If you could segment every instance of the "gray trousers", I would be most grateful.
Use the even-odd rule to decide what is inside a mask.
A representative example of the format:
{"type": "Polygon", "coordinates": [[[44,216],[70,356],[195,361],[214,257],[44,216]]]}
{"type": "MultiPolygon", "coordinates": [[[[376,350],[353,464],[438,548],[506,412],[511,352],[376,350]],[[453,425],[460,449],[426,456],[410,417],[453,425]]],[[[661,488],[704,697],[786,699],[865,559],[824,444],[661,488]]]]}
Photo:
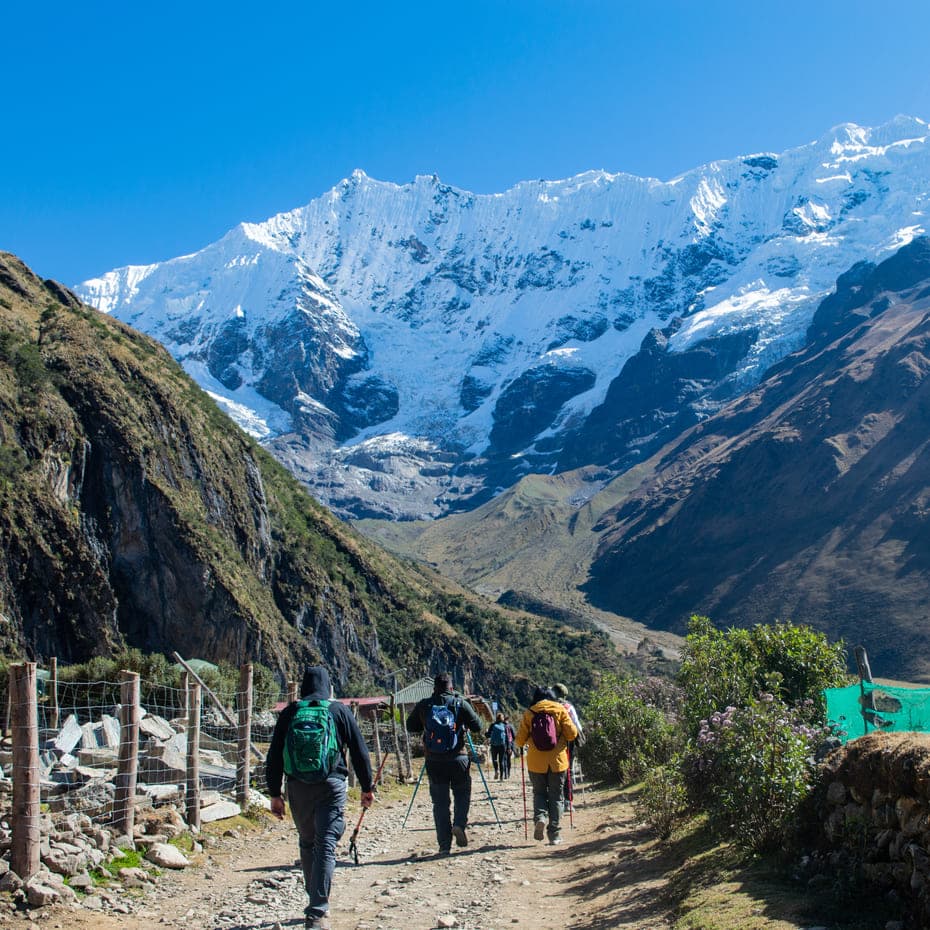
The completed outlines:
{"type": "Polygon", "coordinates": [[[465,829],[468,825],[471,791],[470,761],[468,755],[462,754],[446,758],[430,757],[426,762],[435,827],[438,844],[441,850],[450,850],[452,841],[452,825],[465,829]],[[452,796],[450,805],[450,791],[452,796]]]}
{"type": "Polygon", "coordinates": [[[560,818],[562,810],[562,796],[565,772],[555,772],[550,770],[545,773],[528,772],[533,791],[533,816],[534,822],[544,822],[548,820],[547,831],[548,838],[552,839],[560,833],[560,818]]]}
{"type": "Polygon", "coordinates": [[[299,835],[299,848],[306,892],[309,897],[309,905],[305,911],[306,916],[313,917],[323,916],[328,913],[330,892],[335,865],[335,853],[337,844],[345,832],[344,814],[347,794],[347,781],[344,776],[334,775],[322,782],[311,784],[288,778],[286,787],[288,804],[299,835]]]}

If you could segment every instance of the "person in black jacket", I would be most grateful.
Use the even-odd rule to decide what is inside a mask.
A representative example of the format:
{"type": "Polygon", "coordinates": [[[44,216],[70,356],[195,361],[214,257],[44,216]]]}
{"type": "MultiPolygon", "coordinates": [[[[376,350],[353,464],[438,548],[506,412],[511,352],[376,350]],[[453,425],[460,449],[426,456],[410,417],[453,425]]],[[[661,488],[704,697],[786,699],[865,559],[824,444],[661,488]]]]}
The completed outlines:
{"type": "MultiPolygon", "coordinates": [[[[331,701],[333,694],[328,671],[321,666],[306,669],[301,688],[302,701],[330,701],[328,708],[334,722],[339,752],[328,776],[319,781],[308,782],[291,775],[287,779],[287,798],[299,836],[299,850],[309,904],[305,911],[305,928],[328,928],[329,895],[335,866],[335,849],[344,832],[348,769],[346,759],[347,750],[362,791],[361,802],[365,809],[373,803],[372,769],[367,748],[357,723],[349,709],[339,702],[331,701]]],[[[298,709],[298,702],[292,702],[280,712],[266,760],[266,778],[272,813],[279,819],[284,819],[285,803],[282,794],[285,743],[290,725],[298,709]]]]}
{"type": "Polygon", "coordinates": [[[409,714],[406,724],[408,732],[424,734],[424,746],[434,820],[440,855],[448,855],[451,851],[452,838],[460,848],[467,845],[467,828],[471,794],[470,758],[465,731],[481,732],[482,724],[475,710],[463,696],[453,691],[451,676],[447,673],[440,673],[434,678],[434,694],[420,701],[409,714]],[[448,748],[436,748],[433,708],[444,707],[449,708],[454,724],[450,736],[448,748]],[[450,789],[453,809],[450,818],[450,789]]]}

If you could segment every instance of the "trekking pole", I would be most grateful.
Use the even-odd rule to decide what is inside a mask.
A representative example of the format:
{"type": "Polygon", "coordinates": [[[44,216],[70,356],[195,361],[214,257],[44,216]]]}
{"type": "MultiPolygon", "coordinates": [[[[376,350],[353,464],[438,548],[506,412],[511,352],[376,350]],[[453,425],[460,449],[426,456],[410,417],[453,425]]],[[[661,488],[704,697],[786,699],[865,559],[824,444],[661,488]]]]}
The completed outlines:
{"type": "Polygon", "coordinates": [[[417,780],[413,794],[402,824],[402,829],[405,829],[408,817],[411,811],[421,782],[426,769],[426,762],[424,758],[424,762],[417,780]]]}
{"type": "Polygon", "coordinates": [[[573,786],[571,761],[566,773],[566,795],[568,802],[568,808],[570,824],[570,829],[574,830],[573,815],[573,786]]]}
{"type": "Polygon", "coordinates": [[[491,793],[471,737],[469,732],[465,729],[465,734],[470,752],[470,756],[475,762],[485,789],[491,808],[499,828],[503,833],[503,826],[497,813],[491,793]]]}
{"type": "Polygon", "coordinates": [[[523,796],[524,828],[525,840],[528,840],[528,818],[526,792],[526,781],[524,761],[524,756],[521,751],[521,764],[520,762],[521,770],[522,790],[523,796]]]}
{"type": "MultiPolygon", "coordinates": [[[[368,808],[363,807],[355,828],[351,836],[349,846],[349,854],[353,856],[355,864],[359,865],[359,857],[356,842],[364,818],[368,808]]],[[[388,754],[384,754],[378,767],[376,774],[372,783],[372,791],[374,791],[379,783],[384,765],[388,754]]]]}

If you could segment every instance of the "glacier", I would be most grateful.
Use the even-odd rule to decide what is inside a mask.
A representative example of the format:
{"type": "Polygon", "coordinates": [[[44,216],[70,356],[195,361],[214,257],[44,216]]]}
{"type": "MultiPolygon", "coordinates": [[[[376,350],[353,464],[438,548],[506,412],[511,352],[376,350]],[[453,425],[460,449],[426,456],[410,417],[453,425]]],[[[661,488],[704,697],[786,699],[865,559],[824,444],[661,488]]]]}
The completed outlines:
{"type": "MultiPolygon", "coordinates": [[[[927,122],[902,115],[875,129],[846,124],[801,147],[712,162],[667,181],[593,170],[561,181],[525,181],[500,194],[473,194],[424,175],[403,186],[372,179],[359,170],[307,205],[258,223],[242,223],[199,252],[164,262],[116,269],[74,288],[83,300],[157,338],[236,421],[280,457],[322,501],[344,516],[434,517],[481,501],[527,471],[563,468],[562,442],[604,403],[610,386],[653,331],[661,331],[672,355],[744,333],[746,345],[712,392],[718,398],[751,387],[771,365],[801,346],[815,307],[855,262],[880,260],[927,229],[930,165],[927,122]]],[[[713,407],[709,392],[694,406],[705,414],[713,407]]]]}

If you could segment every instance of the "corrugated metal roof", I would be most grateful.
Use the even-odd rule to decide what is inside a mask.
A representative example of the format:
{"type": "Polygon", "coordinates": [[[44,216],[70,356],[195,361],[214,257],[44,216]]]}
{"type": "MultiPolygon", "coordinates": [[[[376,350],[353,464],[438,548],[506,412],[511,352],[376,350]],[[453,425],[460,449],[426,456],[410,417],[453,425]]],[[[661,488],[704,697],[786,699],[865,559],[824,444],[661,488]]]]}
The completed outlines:
{"type": "Polygon", "coordinates": [[[432,695],[434,690],[434,679],[430,677],[424,677],[416,682],[398,691],[395,696],[395,700],[396,704],[410,705],[415,704],[419,701],[432,695]]]}

